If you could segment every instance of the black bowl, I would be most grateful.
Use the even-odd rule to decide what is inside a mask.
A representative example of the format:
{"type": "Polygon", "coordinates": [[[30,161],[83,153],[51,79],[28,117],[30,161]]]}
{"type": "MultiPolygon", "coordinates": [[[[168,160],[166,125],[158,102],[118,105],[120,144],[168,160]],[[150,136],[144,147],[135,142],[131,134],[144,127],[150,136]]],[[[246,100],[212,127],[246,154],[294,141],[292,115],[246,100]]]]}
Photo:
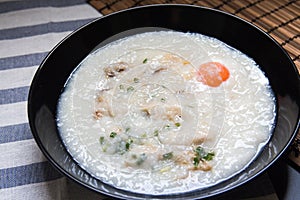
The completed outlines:
{"type": "Polygon", "coordinates": [[[201,198],[208,197],[223,193],[243,184],[252,179],[263,172],[281,156],[296,135],[299,124],[300,89],[299,80],[299,75],[294,64],[281,46],[268,35],[261,30],[247,22],[232,15],[216,10],[194,6],[182,5],[154,5],[121,11],[98,19],[84,26],[71,34],[61,42],[49,53],[40,66],[33,80],[30,90],[28,104],[29,123],[36,142],[49,161],[61,172],[71,179],[94,191],[114,197],[142,199],[154,197],[158,199],[171,198],[201,198]],[[255,60],[267,76],[277,99],[277,121],[272,138],[257,158],[247,168],[237,175],[221,183],[205,189],[180,194],[155,196],[139,194],[117,189],[94,178],[80,167],[77,164],[67,152],[59,136],[55,119],[57,102],[66,81],[73,70],[88,54],[96,48],[104,45],[109,42],[126,36],[144,32],[167,29],[185,32],[196,32],[216,38],[239,50],[255,60]]]}

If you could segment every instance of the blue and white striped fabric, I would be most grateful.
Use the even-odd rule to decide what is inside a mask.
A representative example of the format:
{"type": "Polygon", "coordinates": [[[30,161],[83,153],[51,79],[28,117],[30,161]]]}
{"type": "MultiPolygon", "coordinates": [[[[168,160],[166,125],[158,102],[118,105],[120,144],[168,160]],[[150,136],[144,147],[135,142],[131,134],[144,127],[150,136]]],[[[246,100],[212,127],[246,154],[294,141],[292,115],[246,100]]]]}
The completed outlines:
{"type": "Polygon", "coordinates": [[[4,0],[0,0],[0,153],[0,199],[23,199],[99,199],[100,196],[68,181],[52,167],[39,150],[33,138],[28,124],[27,113],[27,97],[31,81],[38,66],[46,55],[57,43],[74,30],[96,18],[102,16],[98,12],[83,0],[26,0],[20,1],[4,0]]]}

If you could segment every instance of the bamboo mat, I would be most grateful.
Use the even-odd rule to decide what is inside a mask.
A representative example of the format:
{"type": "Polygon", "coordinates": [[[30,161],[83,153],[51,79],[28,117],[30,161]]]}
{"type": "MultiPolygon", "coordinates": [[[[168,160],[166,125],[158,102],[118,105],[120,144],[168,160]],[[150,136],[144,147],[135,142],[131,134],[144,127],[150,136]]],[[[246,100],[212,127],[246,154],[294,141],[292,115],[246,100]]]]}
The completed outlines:
{"type": "MultiPolygon", "coordinates": [[[[270,35],[288,52],[291,58],[300,72],[300,0],[91,0],[88,2],[101,13],[105,15],[128,8],[153,4],[162,4],[166,3],[177,4],[186,4],[203,6],[228,12],[246,20],[251,23],[257,26],[270,35]]],[[[291,146],[290,150],[289,157],[294,163],[300,166],[300,131],[297,137],[291,146]]]]}

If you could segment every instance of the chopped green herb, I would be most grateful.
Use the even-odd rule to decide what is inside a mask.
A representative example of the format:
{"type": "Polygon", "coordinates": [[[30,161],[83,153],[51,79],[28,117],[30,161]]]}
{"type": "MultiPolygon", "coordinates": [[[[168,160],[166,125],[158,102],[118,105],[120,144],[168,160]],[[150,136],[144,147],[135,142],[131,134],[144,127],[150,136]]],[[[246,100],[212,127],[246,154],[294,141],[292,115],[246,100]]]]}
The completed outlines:
{"type": "Polygon", "coordinates": [[[160,170],[161,173],[163,173],[171,170],[171,167],[169,166],[167,166],[161,169],[160,170]]]}
{"type": "Polygon", "coordinates": [[[126,145],[126,150],[128,151],[130,147],[130,143],[127,142],[126,145]]]}
{"type": "Polygon", "coordinates": [[[126,149],[126,151],[128,151],[130,147],[130,146],[133,142],[133,140],[132,139],[128,139],[126,143],[126,147],[125,145],[126,149]]]}
{"type": "Polygon", "coordinates": [[[135,78],[133,79],[134,83],[138,83],[139,81],[139,79],[137,78],[135,78]]]}
{"type": "Polygon", "coordinates": [[[125,132],[128,132],[130,129],[128,126],[125,130],[125,132]]]}
{"type": "Polygon", "coordinates": [[[154,132],[154,136],[158,136],[159,132],[160,131],[156,130],[154,132]]]}
{"type": "Polygon", "coordinates": [[[141,136],[142,138],[146,138],[147,137],[147,133],[143,133],[141,136]]]}
{"type": "Polygon", "coordinates": [[[165,129],[169,129],[170,127],[170,125],[168,124],[164,126],[165,129]]]}
{"type": "Polygon", "coordinates": [[[111,132],[110,135],[111,138],[116,138],[114,137],[118,134],[115,132],[111,132]]]}
{"type": "Polygon", "coordinates": [[[195,156],[193,160],[193,163],[196,168],[199,165],[200,161],[208,161],[212,160],[215,154],[213,153],[215,152],[206,152],[203,147],[198,146],[195,150],[194,148],[195,156]]]}
{"type": "Polygon", "coordinates": [[[134,87],[132,86],[130,86],[127,88],[127,92],[130,92],[134,90],[134,87]]]}
{"type": "Polygon", "coordinates": [[[200,158],[200,159],[204,157],[206,153],[205,152],[203,148],[199,146],[194,150],[196,155],[196,156],[200,158]]]}
{"type": "Polygon", "coordinates": [[[123,90],[124,89],[124,85],[120,84],[122,85],[119,85],[119,89],[123,90]]]}
{"type": "Polygon", "coordinates": [[[161,98],[161,102],[164,102],[162,103],[166,102],[166,99],[165,98],[161,98]]]}
{"type": "Polygon", "coordinates": [[[137,160],[136,163],[138,165],[139,165],[143,164],[146,159],[147,159],[147,155],[144,153],[140,154],[140,155],[137,160]]]}
{"type": "Polygon", "coordinates": [[[208,161],[212,160],[215,155],[214,152],[210,152],[206,154],[203,158],[203,159],[208,161]]]}
{"type": "Polygon", "coordinates": [[[175,124],[176,127],[180,127],[182,125],[178,122],[176,123],[175,124]]]}
{"type": "Polygon", "coordinates": [[[197,157],[194,157],[193,162],[194,167],[197,167],[199,165],[200,161],[201,160],[197,157]]]}
{"type": "Polygon", "coordinates": [[[104,146],[102,149],[103,152],[106,152],[107,150],[107,146],[104,146]]]}
{"type": "Polygon", "coordinates": [[[143,64],[145,64],[148,60],[146,57],[143,61],[143,64]]]}
{"type": "Polygon", "coordinates": [[[168,152],[170,153],[163,154],[163,158],[164,160],[168,160],[173,158],[173,152],[168,152]]]}
{"type": "Polygon", "coordinates": [[[151,98],[154,98],[160,95],[157,93],[155,93],[151,95],[151,98]]]}
{"type": "Polygon", "coordinates": [[[104,143],[104,137],[102,135],[99,139],[100,144],[103,145],[104,143]]]}

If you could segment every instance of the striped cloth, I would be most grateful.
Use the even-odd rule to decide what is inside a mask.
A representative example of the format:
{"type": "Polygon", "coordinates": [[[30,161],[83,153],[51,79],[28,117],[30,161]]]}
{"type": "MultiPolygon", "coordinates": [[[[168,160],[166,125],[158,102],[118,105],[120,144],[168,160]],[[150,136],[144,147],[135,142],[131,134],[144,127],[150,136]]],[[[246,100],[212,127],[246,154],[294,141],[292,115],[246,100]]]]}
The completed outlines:
{"type": "Polygon", "coordinates": [[[27,113],[27,97],[31,81],[38,66],[46,55],[57,43],[74,30],[102,15],[83,0],[53,0],[49,1],[41,0],[26,0],[22,1],[0,0],[0,153],[0,199],[11,199],[15,200],[20,199],[83,199],[83,197],[89,199],[99,199],[99,195],[96,194],[70,182],[54,169],[45,158],[37,146],[33,138],[28,124],[27,113]]]}

